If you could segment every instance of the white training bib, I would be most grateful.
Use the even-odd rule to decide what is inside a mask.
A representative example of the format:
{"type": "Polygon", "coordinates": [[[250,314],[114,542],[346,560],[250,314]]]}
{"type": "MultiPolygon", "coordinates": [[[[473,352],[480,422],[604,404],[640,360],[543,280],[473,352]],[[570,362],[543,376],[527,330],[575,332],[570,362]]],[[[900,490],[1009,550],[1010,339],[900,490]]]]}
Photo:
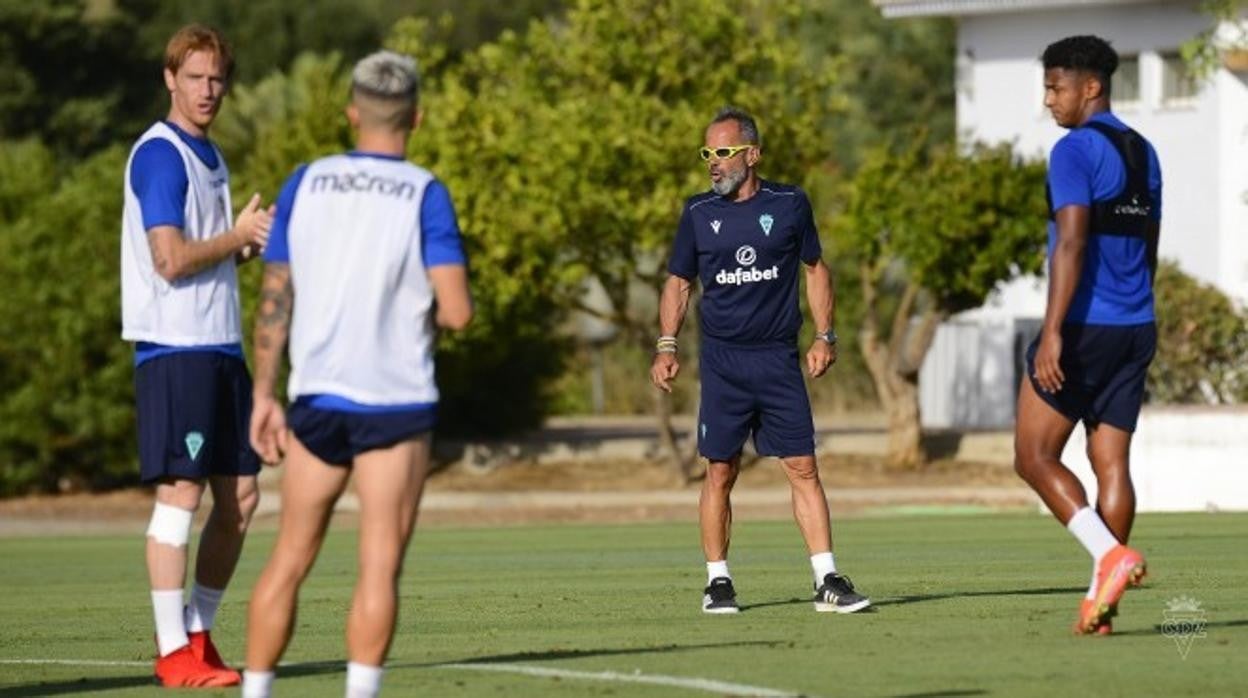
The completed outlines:
{"type": "Polygon", "coordinates": [[[288,391],[291,400],[303,395],[330,394],[368,405],[392,405],[437,402],[438,394],[434,377],[433,295],[422,253],[421,204],[433,174],[401,159],[363,154],[347,154],[323,158],[308,165],[298,185],[290,213],[287,235],[294,302],[289,348],[291,367],[288,391]]]}
{"type": "Polygon", "coordinates": [[[178,346],[197,346],[240,342],[242,337],[236,265],[232,256],[214,266],[172,283],[168,282],[155,271],[138,198],[133,192],[130,174],[131,164],[138,147],[151,139],[160,138],[173,144],[183,158],[188,180],[182,235],[188,240],[204,240],[229,231],[233,225],[228,168],[218,150],[218,168],[209,169],[169,125],[158,122],[146,131],[135,144],[126,165],[121,243],[122,339],[178,346]]]}

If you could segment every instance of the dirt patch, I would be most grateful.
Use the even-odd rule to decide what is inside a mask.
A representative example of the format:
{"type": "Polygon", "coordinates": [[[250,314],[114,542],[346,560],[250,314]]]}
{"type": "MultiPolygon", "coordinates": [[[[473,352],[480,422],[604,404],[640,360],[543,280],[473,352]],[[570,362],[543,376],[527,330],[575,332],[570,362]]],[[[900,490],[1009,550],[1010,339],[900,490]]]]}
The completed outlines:
{"type": "Polygon", "coordinates": [[[0,500],[0,519],[45,519],[51,521],[72,522],[76,521],[85,522],[137,518],[146,519],[151,516],[152,496],[149,488],[131,488],[104,493],[79,493],[59,495],[42,495],[0,500]]]}
{"type": "MultiPolygon", "coordinates": [[[[435,474],[430,483],[430,491],[513,491],[536,490],[571,491],[660,490],[693,486],[683,482],[670,467],[652,462],[620,459],[602,459],[591,462],[568,461],[555,463],[506,465],[484,473],[455,465],[435,474]]],[[[1021,483],[1012,469],[1001,465],[950,460],[936,461],[919,470],[899,470],[889,467],[879,457],[846,455],[821,456],[819,461],[821,477],[826,488],[892,487],[1013,486],[1021,483]]],[[[780,460],[765,458],[745,464],[738,481],[738,487],[783,487],[788,485],[780,460]]]]}
{"type": "MultiPolygon", "coordinates": [[[[520,523],[594,521],[605,522],[681,520],[695,517],[697,482],[683,483],[669,467],[649,461],[604,458],[592,461],[509,464],[487,472],[456,466],[436,472],[428,485],[422,523],[438,525],[486,525],[520,523]],[[627,503],[603,499],[610,493],[624,493],[627,503]],[[559,493],[586,493],[585,498],[559,498],[559,493]],[[546,493],[544,497],[516,498],[525,493],[546,493]]],[[[1000,465],[948,460],[937,461],[920,470],[899,471],[887,467],[879,457],[832,455],[820,458],[821,476],[838,513],[851,512],[895,491],[897,501],[951,502],[966,501],[968,496],[954,491],[968,488],[1026,490],[1011,469],[1000,465]]],[[[0,500],[0,535],[53,535],[140,530],[151,515],[151,489],[142,487],[97,494],[81,493],[0,500]]],[[[787,480],[778,459],[762,459],[745,464],[736,489],[743,512],[752,508],[762,515],[788,516],[787,480]],[[754,495],[772,495],[762,502],[754,495]]],[[[256,523],[263,529],[273,525],[277,498],[271,494],[262,498],[262,511],[256,523]]],[[[277,471],[268,471],[261,482],[267,491],[276,490],[277,471]]],[[[205,505],[198,514],[201,521],[208,511],[205,505]]]]}

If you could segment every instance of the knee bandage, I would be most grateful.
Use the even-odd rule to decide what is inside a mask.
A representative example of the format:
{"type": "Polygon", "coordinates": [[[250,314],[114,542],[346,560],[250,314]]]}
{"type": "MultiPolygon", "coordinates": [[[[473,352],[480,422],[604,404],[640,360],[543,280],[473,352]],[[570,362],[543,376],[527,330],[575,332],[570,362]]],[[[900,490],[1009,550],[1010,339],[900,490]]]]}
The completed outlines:
{"type": "Polygon", "coordinates": [[[148,538],[153,538],[156,542],[177,547],[186,546],[189,540],[194,512],[157,502],[146,534],[148,538]]]}

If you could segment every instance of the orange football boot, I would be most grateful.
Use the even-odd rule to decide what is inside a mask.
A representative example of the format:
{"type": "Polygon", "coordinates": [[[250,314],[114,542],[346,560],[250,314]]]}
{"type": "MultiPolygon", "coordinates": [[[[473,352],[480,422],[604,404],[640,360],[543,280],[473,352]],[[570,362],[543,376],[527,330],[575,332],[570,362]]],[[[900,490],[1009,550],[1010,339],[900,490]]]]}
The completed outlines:
{"type": "Polygon", "coordinates": [[[1079,617],[1074,626],[1074,630],[1075,634],[1085,634],[1108,635],[1112,634],[1112,626],[1110,617],[1106,617],[1090,631],[1086,630],[1083,619],[1091,614],[1094,608],[1095,600],[1091,599],[1084,599],[1081,603],[1079,617]]]}
{"type": "Polygon", "coordinates": [[[158,682],[165,687],[189,687],[194,688],[237,686],[241,681],[240,675],[232,670],[223,670],[212,667],[196,656],[190,645],[186,645],[166,656],[158,658],[155,664],[155,675],[158,682]]]}
{"type": "Polygon", "coordinates": [[[231,670],[221,657],[211,638],[210,631],[189,632],[188,637],[190,646],[195,656],[211,667],[222,670],[231,670]]]}
{"type": "Polygon", "coordinates": [[[1082,633],[1089,634],[1096,632],[1098,627],[1110,619],[1116,613],[1117,605],[1128,586],[1139,586],[1146,573],[1146,562],[1142,555],[1137,551],[1124,545],[1117,545],[1102,558],[1097,567],[1097,591],[1095,599],[1082,606],[1077,630],[1082,633]]]}

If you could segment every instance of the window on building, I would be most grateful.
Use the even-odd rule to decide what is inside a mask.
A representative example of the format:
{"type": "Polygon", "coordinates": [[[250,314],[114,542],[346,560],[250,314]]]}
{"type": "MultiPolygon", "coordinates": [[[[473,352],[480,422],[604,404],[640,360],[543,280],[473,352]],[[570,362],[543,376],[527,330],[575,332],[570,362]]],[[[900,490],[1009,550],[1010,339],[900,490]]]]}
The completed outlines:
{"type": "Polygon", "coordinates": [[[1140,64],[1138,55],[1120,56],[1119,68],[1112,77],[1112,91],[1111,96],[1114,103],[1119,106],[1137,104],[1140,100],[1140,64]]]}
{"type": "Polygon", "coordinates": [[[1161,94],[1163,103],[1190,100],[1196,97],[1198,90],[1197,80],[1192,76],[1188,67],[1182,56],[1176,52],[1162,54],[1162,89],[1161,94]]]}

